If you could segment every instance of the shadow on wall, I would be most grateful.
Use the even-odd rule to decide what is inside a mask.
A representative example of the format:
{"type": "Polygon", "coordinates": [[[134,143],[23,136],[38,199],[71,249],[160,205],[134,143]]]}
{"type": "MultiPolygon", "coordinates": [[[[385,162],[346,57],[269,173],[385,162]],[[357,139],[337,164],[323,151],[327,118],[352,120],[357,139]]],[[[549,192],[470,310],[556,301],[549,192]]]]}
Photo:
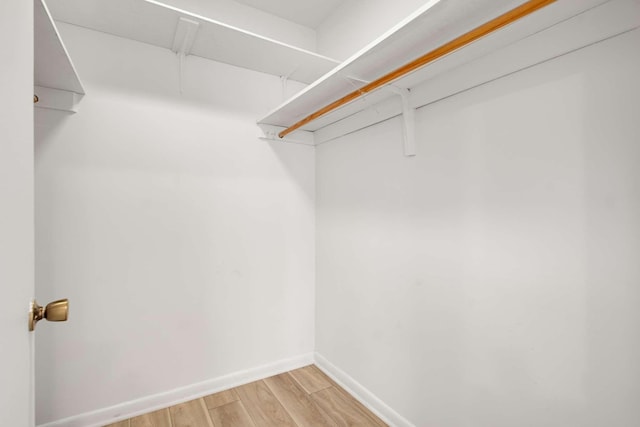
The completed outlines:
{"type": "MultiPolygon", "coordinates": [[[[233,141],[233,153],[229,153],[236,163],[248,165],[263,162],[268,146],[292,179],[307,196],[309,200],[314,201],[314,182],[309,180],[308,166],[313,163],[313,147],[271,143],[257,139],[263,134],[255,123],[256,119],[282,102],[284,97],[302,89],[305,85],[291,80],[284,91],[279,77],[253,71],[192,56],[187,56],[181,68],[178,56],[169,50],[124,39],[66,24],[60,24],[60,30],[87,90],[87,94],[79,106],[79,115],[84,107],[100,110],[101,120],[94,123],[92,130],[98,140],[109,133],[112,140],[101,142],[126,146],[149,143],[154,145],[146,159],[118,159],[121,165],[141,161],[149,166],[161,145],[154,141],[148,141],[149,132],[144,128],[165,128],[164,134],[176,143],[170,147],[173,151],[163,153],[178,165],[182,156],[180,145],[186,141],[202,146],[203,153],[208,152],[207,145],[220,145],[223,139],[227,142],[233,141]],[[175,115],[175,123],[155,120],[168,114],[175,115]],[[205,135],[197,128],[210,127],[210,132],[205,135]],[[119,135],[118,141],[113,141],[113,135],[119,135]],[[300,161],[300,155],[308,160],[300,161]]],[[[47,113],[40,140],[44,140],[68,119],[63,114],[47,113]],[[55,125],[56,118],[62,122],[55,125]]],[[[194,165],[192,159],[175,172],[207,175],[211,164],[205,161],[200,165],[194,165]]],[[[105,157],[93,157],[97,165],[110,163],[105,157]]],[[[163,165],[157,168],[165,170],[167,162],[162,159],[154,159],[163,165]]],[[[75,148],[80,154],[84,148],[79,146],[75,148]]],[[[132,164],[131,169],[139,169],[132,164]]]]}
{"type": "Polygon", "coordinates": [[[309,166],[315,168],[315,147],[300,144],[288,143],[276,141],[268,141],[260,140],[263,144],[268,144],[274,154],[282,165],[287,171],[291,181],[296,183],[300,189],[306,196],[312,205],[315,203],[315,173],[309,173],[309,166]],[[301,156],[304,156],[305,161],[301,161],[301,156]]]}
{"type": "Polygon", "coordinates": [[[430,105],[417,112],[418,155],[411,162],[398,158],[401,130],[397,118],[318,147],[317,350],[416,425],[476,425],[502,427],[526,424],[550,426],[636,426],[640,417],[637,402],[640,395],[640,337],[638,333],[640,222],[638,175],[640,122],[637,118],[639,92],[637,55],[628,55],[637,44],[638,33],[620,36],[430,105]]]}

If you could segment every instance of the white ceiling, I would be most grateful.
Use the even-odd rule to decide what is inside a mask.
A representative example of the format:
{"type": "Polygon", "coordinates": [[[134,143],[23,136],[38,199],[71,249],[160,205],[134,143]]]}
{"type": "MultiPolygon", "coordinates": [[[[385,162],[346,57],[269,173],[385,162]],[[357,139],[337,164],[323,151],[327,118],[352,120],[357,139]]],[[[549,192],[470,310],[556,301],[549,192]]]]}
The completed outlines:
{"type": "Polygon", "coordinates": [[[302,25],[311,28],[317,28],[328,15],[336,8],[347,0],[235,0],[235,1],[302,25]]]}

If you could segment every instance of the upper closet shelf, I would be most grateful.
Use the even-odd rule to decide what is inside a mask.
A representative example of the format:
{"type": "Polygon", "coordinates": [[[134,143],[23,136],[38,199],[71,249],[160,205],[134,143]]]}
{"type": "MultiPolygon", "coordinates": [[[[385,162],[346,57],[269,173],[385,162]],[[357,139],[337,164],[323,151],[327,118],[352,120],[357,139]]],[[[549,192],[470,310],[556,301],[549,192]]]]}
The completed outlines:
{"type": "Polygon", "coordinates": [[[35,93],[38,98],[37,107],[58,109],[70,111],[75,111],[75,104],[85,92],[77,73],[62,41],[46,5],[43,0],[34,0],[34,79],[35,93]]]}
{"type": "MultiPolygon", "coordinates": [[[[593,42],[593,37],[606,38],[613,30],[606,32],[607,23],[591,22],[589,16],[577,16],[607,3],[621,3],[618,7],[637,8],[637,0],[560,0],[547,5],[503,28],[489,34],[436,60],[380,89],[366,94],[339,108],[314,119],[300,128],[292,137],[310,139],[309,133],[352,118],[366,110],[379,110],[369,114],[383,117],[371,118],[359,128],[401,113],[409,105],[414,108],[436,100],[429,96],[422,96],[429,101],[415,99],[415,89],[423,86],[437,76],[443,76],[464,64],[487,57],[498,50],[510,51],[511,57],[503,58],[504,62],[513,62],[513,67],[495,66],[496,73],[506,74],[523,68],[525,63],[539,62],[593,42]],[[541,46],[522,52],[506,49],[535,36],[542,40],[538,35],[573,18],[582,22],[581,34],[556,42],[548,40],[541,46]],[[531,56],[530,61],[522,61],[522,56],[531,56]]],[[[526,3],[522,0],[431,0],[390,30],[258,121],[268,137],[277,139],[278,132],[293,125],[324,107],[437,48],[526,3]]],[[[445,93],[441,90],[437,90],[440,99],[468,88],[461,79],[457,85],[450,86],[445,93]]],[[[338,132],[322,132],[322,140],[315,139],[315,144],[358,129],[351,127],[338,132]]],[[[477,81],[469,71],[466,75],[476,85],[501,76],[485,72],[484,81],[477,81]]]]}
{"type": "Polygon", "coordinates": [[[212,19],[189,12],[152,0],[66,0],[53,3],[55,20],[81,26],[165,48],[175,50],[174,42],[182,28],[178,28],[182,18],[196,24],[195,35],[189,40],[190,50],[185,53],[257,71],[288,78],[305,83],[312,82],[336,66],[338,62],[324,56],[234,27],[212,19]]]}

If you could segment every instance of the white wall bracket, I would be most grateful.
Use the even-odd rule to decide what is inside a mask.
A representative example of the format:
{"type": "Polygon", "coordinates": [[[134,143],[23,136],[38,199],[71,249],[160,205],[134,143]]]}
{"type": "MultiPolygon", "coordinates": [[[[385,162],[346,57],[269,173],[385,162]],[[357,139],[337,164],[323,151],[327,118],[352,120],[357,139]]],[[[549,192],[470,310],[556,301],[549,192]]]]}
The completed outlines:
{"type": "Polygon", "coordinates": [[[37,108],[53,109],[75,113],[77,112],[77,105],[83,96],[83,95],[70,91],[50,88],[38,86],[34,86],[34,94],[38,96],[38,101],[33,105],[37,108]]]}
{"type": "Polygon", "coordinates": [[[182,17],[180,16],[176,29],[172,46],[172,51],[177,54],[189,55],[194,43],[196,34],[200,25],[199,22],[182,17]]]}
{"type": "Polygon", "coordinates": [[[285,76],[280,76],[281,84],[281,96],[283,103],[287,98],[286,96],[287,92],[287,84],[289,79],[289,75],[285,76]]]}
{"type": "Polygon", "coordinates": [[[389,90],[399,95],[402,103],[403,129],[403,145],[404,155],[408,157],[415,156],[416,154],[415,125],[415,108],[411,107],[410,102],[410,90],[391,86],[386,86],[389,90]]]}
{"type": "Polygon", "coordinates": [[[282,130],[287,129],[284,127],[276,126],[258,123],[258,125],[262,131],[264,136],[259,137],[259,139],[269,141],[274,141],[298,144],[311,146],[315,146],[314,132],[298,130],[295,132],[296,138],[285,137],[281,139],[278,135],[282,130]]]}
{"type": "Polygon", "coordinates": [[[183,74],[185,57],[190,54],[195,38],[197,32],[200,24],[196,21],[181,17],[180,16],[176,29],[172,46],[172,51],[178,55],[179,65],[179,77],[180,93],[182,93],[183,83],[183,74]]]}

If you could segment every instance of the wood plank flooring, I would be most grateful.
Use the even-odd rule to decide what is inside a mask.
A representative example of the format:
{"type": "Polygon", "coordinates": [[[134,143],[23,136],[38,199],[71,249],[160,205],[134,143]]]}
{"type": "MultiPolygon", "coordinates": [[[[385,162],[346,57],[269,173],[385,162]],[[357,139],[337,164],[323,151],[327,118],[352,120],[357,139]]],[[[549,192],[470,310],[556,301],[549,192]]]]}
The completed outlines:
{"type": "Polygon", "coordinates": [[[349,426],[360,427],[383,427],[387,425],[346,392],[314,365],[310,365],[305,367],[228,390],[106,426],[107,427],[306,427],[310,426],[345,427],[349,426]]]}

